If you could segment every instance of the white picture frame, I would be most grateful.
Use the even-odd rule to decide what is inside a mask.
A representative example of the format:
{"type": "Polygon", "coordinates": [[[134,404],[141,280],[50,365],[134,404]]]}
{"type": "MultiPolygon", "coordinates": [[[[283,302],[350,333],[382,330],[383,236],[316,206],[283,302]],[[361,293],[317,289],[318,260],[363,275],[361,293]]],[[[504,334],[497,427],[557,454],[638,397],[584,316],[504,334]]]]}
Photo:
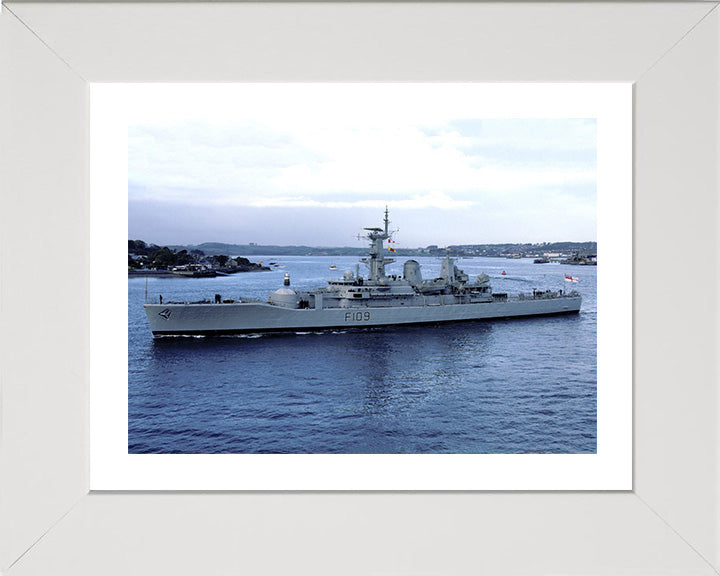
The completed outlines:
{"type": "Polygon", "coordinates": [[[466,572],[558,574],[715,574],[720,564],[717,412],[719,408],[715,367],[717,316],[711,299],[684,298],[678,280],[686,269],[704,272],[702,293],[718,293],[713,249],[690,251],[676,238],[687,238],[694,246],[717,247],[718,44],[720,21],[716,2],[641,4],[239,4],[37,4],[17,2],[6,5],[0,17],[0,75],[12,89],[2,92],[2,180],[2,373],[3,447],[0,569],[8,574],[183,573],[242,571],[272,573],[442,574],[466,572]],[[88,81],[232,81],[258,81],[630,81],[635,83],[635,266],[634,413],[634,490],[617,493],[217,493],[88,493],[87,399],[88,291],[88,81]],[[17,258],[22,249],[39,254],[60,237],[65,258],[17,258]],[[57,278],[50,292],[37,270],[57,278]],[[675,261],[682,266],[676,274],[666,269],[675,261]]]}

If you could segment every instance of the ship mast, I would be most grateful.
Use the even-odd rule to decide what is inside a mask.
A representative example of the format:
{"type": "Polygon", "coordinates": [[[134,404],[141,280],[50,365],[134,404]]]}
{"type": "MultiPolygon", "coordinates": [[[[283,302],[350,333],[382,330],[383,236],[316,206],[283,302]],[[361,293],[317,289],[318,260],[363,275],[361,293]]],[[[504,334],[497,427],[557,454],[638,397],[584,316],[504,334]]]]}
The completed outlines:
{"type": "Polygon", "coordinates": [[[369,280],[374,281],[382,281],[386,279],[385,270],[385,265],[394,262],[394,259],[384,257],[384,241],[392,236],[389,230],[389,220],[388,209],[386,205],[384,220],[384,229],[375,227],[373,228],[365,228],[368,232],[365,237],[370,241],[370,245],[369,258],[363,258],[361,261],[365,263],[369,269],[369,280]]]}

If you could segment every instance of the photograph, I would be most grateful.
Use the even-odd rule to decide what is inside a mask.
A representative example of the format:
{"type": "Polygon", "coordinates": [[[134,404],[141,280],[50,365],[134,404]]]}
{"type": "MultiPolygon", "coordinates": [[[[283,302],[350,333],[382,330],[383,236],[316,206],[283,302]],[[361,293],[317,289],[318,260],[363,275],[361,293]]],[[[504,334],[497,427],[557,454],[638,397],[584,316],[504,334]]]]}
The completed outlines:
{"type": "Polygon", "coordinates": [[[466,85],[231,85],[139,86],[128,115],[127,139],[128,243],[128,454],[596,454],[598,450],[597,373],[597,194],[598,125],[595,117],[534,117],[489,115],[466,85]]]}

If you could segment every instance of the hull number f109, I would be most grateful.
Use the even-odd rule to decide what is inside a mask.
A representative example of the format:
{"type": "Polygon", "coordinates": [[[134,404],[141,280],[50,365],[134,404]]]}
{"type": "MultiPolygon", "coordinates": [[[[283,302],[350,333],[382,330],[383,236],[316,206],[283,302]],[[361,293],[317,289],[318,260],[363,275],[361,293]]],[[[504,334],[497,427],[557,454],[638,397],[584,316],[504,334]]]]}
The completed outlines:
{"type": "Polygon", "coordinates": [[[370,321],[370,311],[361,312],[363,311],[358,311],[356,312],[346,312],[344,318],[345,322],[356,321],[370,321]]]}

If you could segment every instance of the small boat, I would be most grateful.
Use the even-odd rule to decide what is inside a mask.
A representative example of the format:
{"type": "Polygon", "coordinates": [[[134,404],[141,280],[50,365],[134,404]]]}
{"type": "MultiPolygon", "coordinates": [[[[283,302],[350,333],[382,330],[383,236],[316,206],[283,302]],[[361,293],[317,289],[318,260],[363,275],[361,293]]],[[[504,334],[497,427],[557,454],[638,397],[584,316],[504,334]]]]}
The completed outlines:
{"type": "Polygon", "coordinates": [[[329,266],[329,270],[336,270],[338,269],[336,265],[332,264],[334,265],[329,266]]]}
{"type": "Polygon", "coordinates": [[[173,270],[172,274],[179,276],[197,278],[214,277],[220,273],[216,270],[173,270]]]}

